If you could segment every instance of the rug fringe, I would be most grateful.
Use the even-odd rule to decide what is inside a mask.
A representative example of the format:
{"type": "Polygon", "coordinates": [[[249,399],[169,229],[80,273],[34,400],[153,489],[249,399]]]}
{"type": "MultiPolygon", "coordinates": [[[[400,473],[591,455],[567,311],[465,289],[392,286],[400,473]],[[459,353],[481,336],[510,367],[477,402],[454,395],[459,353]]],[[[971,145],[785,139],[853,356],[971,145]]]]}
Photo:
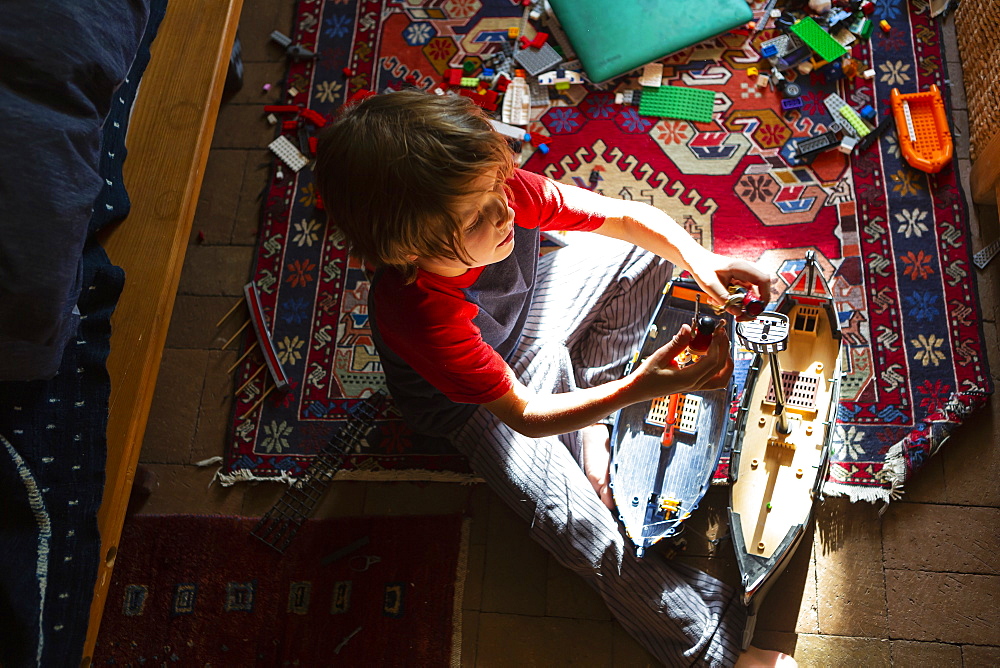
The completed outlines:
{"type": "Polygon", "coordinates": [[[238,469],[229,474],[224,474],[221,466],[216,472],[210,484],[217,482],[224,487],[228,487],[240,482],[280,482],[291,485],[299,478],[283,472],[280,476],[258,476],[248,469],[238,469]]]}
{"type": "Polygon", "coordinates": [[[464,592],[468,569],[469,543],[471,532],[472,519],[467,517],[462,520],[459,555],[457,563],[453,605],[453,619],[450,668],[459,668],[462,664],[462,648],[464,592]]]}
{"type": "MultiPolygon", "coordinates": [[[[336,473],[333,480],[368,481],[376,481],[451,482],[465,484],[471,484],[483,482],[482,478],[474,474],[448,471],[435,471],[419,469],[393,470],[383,470],[376,471],[356,470],[341,470],[336,473]]],[[[278,482],[290,485],[302,478],[286,473],[279,475],[258,476],[251,469],[239,469],[227,474],[220,466],[211,482],[217,482],[225,488],[241,482],[278,482]]]]}
{"type": "Polygon", "coordinates": [[[884,507],[879,513],[883,512],[893,498],[889,489],[878,487],[863,487],[848,485],[827,480],[822,489],[824,495],[829,496],[847,497],[851,502],[864,501],[872,503],[883,503],[884,507]]]}

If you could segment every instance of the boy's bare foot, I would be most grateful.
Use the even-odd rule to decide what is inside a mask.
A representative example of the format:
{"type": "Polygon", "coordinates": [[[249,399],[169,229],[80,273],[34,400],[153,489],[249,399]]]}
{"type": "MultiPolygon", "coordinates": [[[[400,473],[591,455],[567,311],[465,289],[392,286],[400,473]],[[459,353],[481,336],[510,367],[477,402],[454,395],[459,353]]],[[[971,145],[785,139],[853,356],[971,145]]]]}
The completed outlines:
{"type": "Polygon", "coordinates": [[[610,460],[610,428],[600,423],[581,429],[583,469],[602,502],[610,509],[614,509],[614,501],[609,484],[610,480],[609,472],[610,460]]]}
{"type": "Polygon", "coordinates": [[[753,646],[749,646],[738,659],[735,665],[738,668],[793,668],[797,666],[797,663],[793,657],[776,651],[760,649],[753,646]]]}

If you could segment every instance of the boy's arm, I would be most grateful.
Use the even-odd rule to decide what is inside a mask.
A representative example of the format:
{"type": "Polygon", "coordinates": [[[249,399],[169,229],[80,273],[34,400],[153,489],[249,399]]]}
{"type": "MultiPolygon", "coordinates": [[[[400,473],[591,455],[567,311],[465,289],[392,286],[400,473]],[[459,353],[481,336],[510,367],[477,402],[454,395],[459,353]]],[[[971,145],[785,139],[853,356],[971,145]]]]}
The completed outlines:
{"type": "MultiPolygon", "coordinates": [[[[769,301],[772,278],[750,262],[713,253],[700,245],[669,215],[650,205],[640,202],[614,199],[574,186],[553,182],[567,204],[578,209],[590,211],[605,218],[605,222],[594,231],[599,234],[633,243],[670,261],[691,273],[715,304],[724,304],[728,295],[727,286],[733,283],[756,287],[762,299],[769,301]]],[[[738,315],[739,307],[733,307],[733,315],[738,315]]]]}
{"type": "Polygon", "coordinates": [[[594,387],[561,394],[536,394],[512,376],[513,388],[500,398],[484,405],[496,416],[515,431],[534,438],[570,432],[593,424],[619,409],[632,404],[681,391],[709,390],[726,387],[733,370],[733,362],[729,353],[730,341],[724,327],[717,330],[708,352],[697,362],[680,370],[673,359],[688,346],[692,337],[690,325],[683,325],[675,337],[648,357],[629,376],[594,387]]]}

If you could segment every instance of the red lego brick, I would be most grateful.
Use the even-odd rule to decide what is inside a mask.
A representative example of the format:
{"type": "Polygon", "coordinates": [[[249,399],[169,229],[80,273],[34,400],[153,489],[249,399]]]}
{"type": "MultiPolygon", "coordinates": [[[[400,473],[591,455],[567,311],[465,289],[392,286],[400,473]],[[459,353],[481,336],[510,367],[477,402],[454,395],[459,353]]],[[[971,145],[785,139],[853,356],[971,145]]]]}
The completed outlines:
{"type": "Polygon", "coordinates": [[[327,124],[327,120],[319,113],[311,109],[302,109],[300,113],[301,117],[311,122],[318,127],[321,128],[327,124]]]}
{"type": "Polygon", "coordinates": [[[463,88],[458,92],[462,95],[471,99],[477,105],[489,111],[495,111],[497,107],[496,101],[499,94],[494,91],[487,90],[481,93],[467,88],[463,88]]]}
{"type": "Polygon", "coordinates": [[[264,113],[299,113],[301,108],[296,105],[264,105],[264,113]]]}

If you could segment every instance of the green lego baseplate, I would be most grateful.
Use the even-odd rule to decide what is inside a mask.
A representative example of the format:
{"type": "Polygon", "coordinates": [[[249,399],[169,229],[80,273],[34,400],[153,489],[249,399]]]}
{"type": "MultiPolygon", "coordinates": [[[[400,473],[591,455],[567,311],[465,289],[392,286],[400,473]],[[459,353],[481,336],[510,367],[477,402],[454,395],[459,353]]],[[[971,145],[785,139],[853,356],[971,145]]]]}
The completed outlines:
{"type": "Polygon", "coordinates": [[[822,58],[830,63],[846,54],[847,50],[828,33],[811,17],[805,17],[791,26],[790,30],[822,58]]]}
{"type": "Polygon", "coordinates": [[[654,116],[704,122],[711,122],[715,99],[715,92],[693,88],[688,88],[673,86],[661,86],[659,87],[644,87],[642,93],[638,110],[640,115],[654,116]]]}

